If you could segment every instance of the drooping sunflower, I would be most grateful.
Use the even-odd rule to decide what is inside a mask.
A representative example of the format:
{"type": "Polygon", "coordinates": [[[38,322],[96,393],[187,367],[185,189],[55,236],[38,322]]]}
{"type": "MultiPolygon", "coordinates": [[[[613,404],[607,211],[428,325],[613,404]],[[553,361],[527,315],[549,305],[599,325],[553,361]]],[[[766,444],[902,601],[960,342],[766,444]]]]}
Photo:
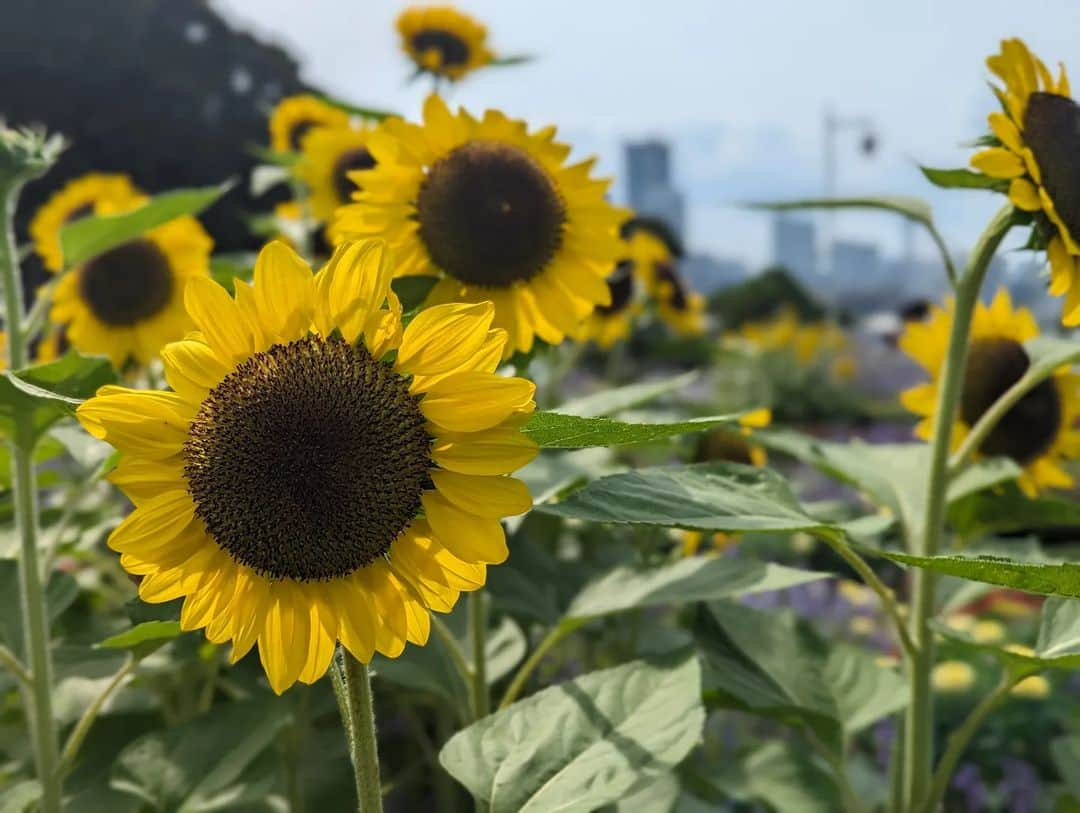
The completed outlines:
{"type": "Polygon", "coordinates": [[[59,234],[64,226],[87,215],[102,215],[119,213],[134,207],[143,201],[144,195],[134,185],[128,176],[121,174],[90,173],[71,180],[51,197],[38,209],[29,225],[29,231],[34,247],[47,269],[56,272],[62,270],[63,260],[59,234]]]}
{"type": "MultiPolygon", "coordinates": [[[[1064,459],[1080,456],[1080,434],[1074,426],[1080,414],[1080,377],[1064,368],[1032,389],[1002,418],[977,451],[984,456],[1008,456],[1024,470],[1017,484],[1029,495],[1036,495],[1041,487],[1070,488],[1074,479],[1059,463],[1064,459]]],[[[979,302],[975,310],[959,408],[953,432],[953,447],[958,446],[972,426],[1027,370],[1031,361],[1022,343],[1040,335],[1037,324],[1029,309],[1013,307],[1007,290],[1000,289],[989,307],[979,302]]],[[[955,307],[950,299],[944,308],[932,306],[929,318],[924,323],[909,323],[900,341],[900,348],[926,370],[932,380],[901,393],[901,403],[910,411],[924,418],[916,427],[916,434],[925,440],[932,436],[939,384],[955,307]]]]}
{"type": "Polygon", "coordinates": [[[185,630],[204,628],[211,642],[231,642],[234,663],[256,644],[272,688],[280,693],[298,680],[311,684],[325,673],[337,641],[364,663],[377,651],[396,658],[407,643],[424,644],[430,631],[429,610],[448,612],[462,593],[484,585],[487,565],[508,557],[501,517],[525,512],[532,503],[525,484],[507,475],[533,458],[537,447],[518,430],[534,407],[532,382],[494,375],[507,335],[492,327],[491,303],[441,305],[422,312],[402,330],[401,307],[389,286],[393,269],[382,242],[344,243],[317,275],[284,243],[270,243],[257,258],[253,286],[237,280],[235,300],[210,279],[192,279],[185,298],[198,330],[161,353],[171,393],[106,387],[79,408],[78,417],[89,433],[114,445],[123,456],[112,478],[136,506],[108,539],[127,571],[142,577],[138,594],[149,603],[184,598],[180,622],[185,630]]]}
{"type": "Polygon", "coordinates": [[[1065,297],[1061,321],[1068,326],[1080,325],[1080,166],[1075,158],[1080,150],[1080,107],[1072,98],[1068,78],[1063,64],[1056,79],[1041,60],[1019,39],[1002,40],[1000,52],[986,59],[988,67],[1004,84],[993,88],[1003,108],[987,117],[996,144],[973,155],[971,165],[990,177],[1007,181],[1008,198],[1016,207],[1031,214],[1033,226],[1030,247],[1047,251],[1051,271],[1050,294],[1065,297]]]}
{"type": "Polygon", "coordinates": [[[396,27],[402,39],[402,48],[420,71],[454,80],[460,79],[470,72],[489,64],[495,56],[486,46],[487,30],[482,24],[450,6],[409,7],[397,18],[396,27]]]}
{"type": "Polygon", "coordinates": [[[194,217],[183,216],[151,229],[139,237],[112,248],[65,273],[57,282],[49,319],[62,329],[69,343],[83,354],[105,354],[119,370],[131,360],[143,365],[157,356],[166,343],[182,338],[193,326],[184,306],[184,292],[189,280],[209,276],[209,262],[213,241],[194,217]]]}
{"type": "Polygon", "coordinates": [[[309,94],[301,94],[284,98],[275,106],[270,116],[268,125],[271,149],[277,152],[296,152],[300,150],[304,136],[314,129],[325,127],[343,128],[349,126],[349,115],[345,111],[309,94]]]}
{"type": "Polygon", "coordinates": [[[354,171],[372,169],[375,165],[375,159],[366,147],[372,128],[344,126],[318,128],[305,135],[301,142],[301,156],[294,169],[296,176],[308,187],[310,194],[309,203],[312,217],[321,222],[328,222],[339,207],[349,202],[352,194],[358,188],[349,175],[354,171]]]}
{"type": "Polygon", "coordinates": [[[605,281],[624,251],[617,229],[627,214],[603,199],[610,181],[590,178],[593,160],[565,166],[570,147],[554,141],[554,127],[529,133],[525,124],[489,109],[479,121],[463,110],[454,116],[439,96],[430,95],[425,104],[423,125],[388,119],[369,137],[368,146],[377,163],[374,169],[350,174],[359,187],[353,203],[339,210],[331,233],[335,240],[384,236],[398,257],[398,275],[440,275],[425,303],[493,301],[496,325],[509,333],[505,354],[530,351],[536,337],[555,345],[574,333],[597,305],[610,305],[612,295],[605,281]]]}

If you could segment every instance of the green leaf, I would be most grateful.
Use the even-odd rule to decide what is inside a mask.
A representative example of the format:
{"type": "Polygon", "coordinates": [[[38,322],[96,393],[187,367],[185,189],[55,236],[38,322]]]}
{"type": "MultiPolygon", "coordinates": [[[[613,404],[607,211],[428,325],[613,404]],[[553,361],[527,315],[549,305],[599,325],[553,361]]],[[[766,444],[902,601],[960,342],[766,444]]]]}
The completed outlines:
{"type": "Polygon", "coordinates": [[[152,197],[147,203],[132,211],[116,215],[83,217],[68,224],[61,229],[60,238],[65,265],[69,268],[80,264],[173,219],[187,215],[195,215],[211,205],[234,185],[233,180],[217,186],[176,190],[152,197]]]}
{"type": "Polygon", "coordinates": [[[734,559],[698,556],[690,557],[649,569],[621,566],[588,583],[574,599],[565,614],[567,619],[582,620],[637,608],[683,604],[734,597],[787,588],[796,585],[832,577],[831,574],[796,569],[749,559],[734,559]]]}
{"type": "Polygon", "coordinates": [[[819,198],[791,201],[750,203],[747,208],[777,211],[812,209],[873,209],[890,211],[928,226],[932,225],[932,212],[928,203],[920,198],[904,196],[886,196],[882,197],[819,198]]]}
{"type": "Polygon", "coordinates": [[[505,67],[528,63],[537,60],[536,55],[524,54],[497,57],[487,64],[492,67],[505,67]]]}
{"type": "Polygon", "coordinates": [[[183,633],[179,621],[146,621],[131,628],[119,634],[109,637],[98,644],[99,647],[107,649],[130,649],[136,658],[143,658],[183,633]]]}
{"type": "Polygon", "coordinates": [[[443,767],[495,813],[539,813],[543,811],[588,811],[617,801],[644,782],[664,775],[681,762],[700,739],[705,716],[700,697],[701,666],[693,655],[683,655],[677,660],[634,661],[614,668],[591,673],[541,691],[471,725],[450,739],[439,754],[443,767]]]}
{"type": "Polygon", "coordinates": [[[1050,752],[1053,763],[1071,793],[1080,797],[1080,773],[1076,769],[1080,762],[1080,734],[1072,734],[1055,739],[1050,746],[1050,752]]]}
{"type": "Polygon", "coordinates": [[[403,310],[407,313],[419,307],[437,282],[437,278],[428,276],[405,276],[394,279],[392,283],[393,292],[399,297],[402,304],[403,310]]]}
{"type": "Polygon", "coordinates": [[[696,381],[701,375],[696,371],[691,371],[681,375],[609,389],[565,402],[558,407],[558,414],[585,417],[609,416],[615,413],[647,402],[667,393],[681,389],[696,381]]]}
{"type": "Polygon", "coordinates": [[[0,795],[0,813],[30,813],[38,809],[38,804],[42,795],[42,788],[38,779],[20,781],[5,789],[0,795]]]}
{"type": "Polygon", "coordinates": [[[56,361],[26,368],[17,372],[5,371],[0,375],[0,425],[7,436],[11,437],[13,430],[12,421],[17,411],[31,411],[36,434],[40,435],[59,419],[72,414],[82,401],[95,393],[99,387],[117,380],[112,367],[107,359],[96,357],[84,357],[72,350],[56,361]]]}
{"type": "Polygon", "coordinates": [[[943,555],[928,557],[897,552],[865,549],[869,553],[887,558],[895,562],[965,579],[1016,589],[1035,594],[1080,598],[1080,564],[1068,562],[1055,563],[1023,562],[1004,557],[982,556],[943,555]]]}
{"type": "Polygon", "coordinates": [[[791,743],[773,741],[756,747],[736,762],[721,766],[717,776],[703,779],[714,793],[706,800],[716,805],[728,801],[765,803],[774,811],[797,811],[801,813],[832,813],[844,809],[842,799],[828,770],[808,754],[805,747],[801,748],[791,743]]]}
{"type": "Polygon", "coordinates": [[[191,721],[140,737],[122,750],[114,764],[110,784],[114,789],[139,797],[154,809],[191,813],[230,809],[229,804],[245,790],[241,781],[246,769],[266,750],[273,747],[280,731],[288,721],[285,703],[263,699],[223,704],[209,714],[191,721]]]}
{"type": "Polygon", "coordinates": [[[694,624],[694,633],[706,664],[706,699],[719,707],[734,708],[808,728],[828,747],[840,754],[845,738],[906,705],[906,686],[897,672],[877,665],[871,655],[847,643],[830,644],[805,621],[789,613],[772,614],[729,602],[716,602],[700,609],[694,624]]]}
{"type": "Polygon", "coordinates": [[[998,191],[1007,190],[1009,181],[988,176],[965,168],[949,169],[938,169],[920,166],[921,172],[930,182],[939,187],[949,189],[953,188],[984,189],[998,191]]]}
{"type": "Polygon", "coordinates": [[[495,629],[489,630],[485,642],[485,647],[488,683],[493,684],[509,674],[524,658],[528,649],[528,641],[520,626],[511,618],[503,617],[495,629]]]}
{"type": "Polygon", "coordinates": [[[1053,528],[1058,529],[1080,529],[1080,504],[1073,500],[1044,496],[1029,498],[1014,486],[1006,486],[991,492],[979,492],[954,503],[949,510],[949,523],[963,538],[970,539],[980,536],[1053,528]]]}
{"type": "Polygon", "coordinates": [[[598,446],[636,445],[665,439],[679,435],[707,430],[719,425],[736,425],[741,413],[697,418],[675,423],[626,423],[602,417],[582,417],[550,412],[537,412],[523,428],[522,432],[544,448],[577,449],[598,446]]]}
{"type": "Polygon", "coordinates": [[[536,506],[535,511],[588,521],[616,524],[635,524],[712,531],[814,531],[834,528],[809,516],[792,494],[786,482],[775,471],[725,462],[714,462],[684,466],[646,468],[594,480],[559,503],[536,506]]]}

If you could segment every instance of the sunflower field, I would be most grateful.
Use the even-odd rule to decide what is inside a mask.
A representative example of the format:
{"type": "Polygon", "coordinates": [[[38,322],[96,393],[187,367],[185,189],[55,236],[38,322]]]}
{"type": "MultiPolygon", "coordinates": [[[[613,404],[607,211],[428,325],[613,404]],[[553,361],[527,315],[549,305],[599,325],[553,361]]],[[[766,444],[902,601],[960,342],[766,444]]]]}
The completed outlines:
{"type": "Polygon", "coordinates": [[[308,91],[278,94],[264,109],[250,171],[215,184],[151,189],[112,167],[56,174],[79,140],[33,121],[0,121],[0,252],[4,362],[0,377],[0,813],[244,813],[614,811],[618,813],[1080,811],[1080,341],[1068,330],[1080,325],[1080,114],[1064,67],[1050,67],[1020,39],[1004,38],[986,60],[985,126],[960,169],[920,168],[926,185],[996,195],[1000,208],[972,247],[952,251],[923,199],[890,195],[744,202],[769,214],[871,209],[917,230],[938,250],[943,298],[891,309],[891,329],[872,333],[774,271],[707,297],[693,285],[678,224],[616,203],[611,180],[546,122],[455,103],[454,92],[481,71],[528,72],[533,56],[504,50],[482,21],[450,6],[416,6],[397,16],[398,72],[426,88],[422,107],[409,115],[308,91]],[[1055,308],[1048,321],[993,281],[994,259],[1015,240],[1048,271],[1036,283],[1055,308]],[[909,375],[871,392],[861,373],[899,359],[909,375]],[[240,221],[247,249],[221,251],[213,227],[240,221]]]}

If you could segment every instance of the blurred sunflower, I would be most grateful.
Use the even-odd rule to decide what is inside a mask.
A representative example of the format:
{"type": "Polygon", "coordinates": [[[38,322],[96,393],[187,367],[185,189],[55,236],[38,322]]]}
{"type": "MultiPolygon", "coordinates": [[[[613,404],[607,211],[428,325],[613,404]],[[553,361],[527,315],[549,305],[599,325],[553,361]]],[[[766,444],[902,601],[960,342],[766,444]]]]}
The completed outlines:
{"type": "Polygon", "coordinates": [[[180,620],[184,630],[204,628],[209,641],[231,644],[234,663],[256,644],[272,689],[281,693],[298,680],[311,684],[325,673],[337,641],[364,663],[377,651],[396,658],[408,642],[424,645],[430,632],[429,610],[449,612],[462,593],[484,585],[487,564],[502,562],[508,554],[500,518],[525,512],[532,503],[525,485],[507,475],[533,458],[537,447],[518,430],[534,407],[532,382],[494,375],[507,335],[492,327],[491,303],[442,305],[418,314],[403,331],[400,304],[389,288],[392,271],[383,243],[343,243],[318,275],[282,243],[270,243],[257,258],[253,286],[237,280],[235,300],[210,279],[196,279],[189,284],[185,301],[199,331],[167,347],[162,354],[171,393],[106,387],[79,408],[77,417],[91,434],[116,446],[123,456],[111,479],[137,506],[108,539],[127,571],[142,577],[138,594],[149,603],[185,598],[180,620]]]}
{"type": "Polygon", "coordinates": [[[1009,201],[1034,217],[1030,247],[1047,251],[1051,269],[1050,294],[1065,297],[1062,319],[1066,326],[1080,325],[1080,166],[1075,159],[1080,147],[1080,107],[1072,98],[1065,67],[1061,64],[1056,80],[1041,60],[1019,39],[1002,40],[1000,52],[986,59],[988,67],[1005,85],[992,87],[1003,109],[988,116],[994,145],[973,155],[972,166],[986,175],[1006,181],[1009,201]]]}
{"type": "Polygon", "coordinates": [[[525,124],[490,109],[478,120],[462,110],[455,116],[438,96],[431,95],[425,103],[423,125],[389,118],[369,137],[368,146],[377,163],[374,169],[351,173],[350,178],[360,186],[353,203],[339,209],[332,231],[335,240],[384,236],[398,258],[398,275],[442,275],[425,303],[493,301],[496,325],[509,333],[505,354],[530,351],[536,337],[554,345],[576,332],[596,305],[610,305],[612,295],[605,281],[624,251],[617,230],[626,213],[603,199],[610,181],[590,178],[593,159],[572,165],[563,164],[571,148],[554,141],[554,127],[528,133],[525,124]]]}
{"type": "Polygon", "coordinates": [[[656,298],[660,281],[656,272],[657,265],[663,263],[672,263],[682,258],[684,253],[681,242],[671,228],[662,219],[650,216],[636,215],[623,224],[620,231],[628,247],[628,254],[635,260],[635,273],[650,295],[656,298]]]}
{"type": "Polygon", "coordinates": [[[582,341],[593,341],[601,350],[608,350],[618,342],[627,340],[632,332],[633,319],[641,310],[641,301],[636,295],[636,285],[633,260],[621,260],[607,280],[610,293],[610,305],[598,305],[582,325],[578,338],[582,341]]]}
{"type": "Polygon", "coordinates": [[[794,307],[784,307],[771,317],[767,319],[745,323],[728,336],[729,340],[743,342],[763,351],[770,352],[784,351],[791,352],[799,363],[808,365],[825,352],[845,351],[848,347],[848,340],[842,329],[831,323],[819,322],[803,323],[794,307]]]}
{"type": "Polygon", "coordinates": [[[653,266],[656,282],[656,296],[657,312],[663,322],[677,334],[683,336],[701,336],[705,331],[704,311],[705,307],[705,298],[699,293],[692,291],[678,272],[672,262],[659,262],[653,266]]]}
{"type": "Polygon", "coordinates": [[[35,250],[41,258],[47,269],[56,272],[63,270],[63,260],[59,234],[64,226],[87,215],[101,215],[114,214],[133,208],[144,200],[144,194],[135,187],[128,176],[120,174],[90,173],[71,180],[61,189],[52,195],[36,212],[29,225],[29,231],[35,250]]]}
{"type": "Polygon", "coordinates": [[[372,169],[375,165],[375,160],[366,145],[371,132],[370,127],[320,127],[304,136],[301,142],[301,156],[294,168],[295,175],[308,187],[310,194],[309,203],[312,216],[323,224],[331,219],[336,209],[348,202],[357,187],[349,174],[355,171],[372,169]]]}
{"type": "MultiPolygon", "coordinates": [[[[182,337],[193,326],[184,306],[184,291],[189,280],[208,276],[212,240],[194,217],[183,216],[156,227],[139,237],[114,247],[64,274],[57,283],[49,319],[62,329],[68,342],[83,354],[105,354],[118,370],[131,359],[143,365],[158,355],[164,345],[182,337]]],[[[142,203],[146,198],[138,198],[133,204],[142,203]]]]}
{"type": "MultiPolygon", "coordinates": [[[[1080,456],[1080,434],[1074,426],[1080,414],[1080,377],[1064,369],[1037,385],[1006,414],[977,450],[983,455],[1009,457],[1024,469],[1018,483],[1028,496],[1036,495],[1041,487],[1070,488],[1074,478],[1060,465],[1062,459],[1080,456]]],[[[1027,370],[1031,361],[1022,344],[1040,334],[1031,312],[1023,307],[1014,310],[1008,291],[1000,288],[989,308],[980,302],[974,311],[968,357],[953,438],[954,449],[974,424],[1027,370]]],[[[908,324],[900,341],[901,349],[927,371],[932,380],[901,393],[901,402],[908,410],[923,417],[915,431],[920,438],[931,438],[938,394],[938,381],[944,362],[955,304],[949,299],[945,308],[933,307],[926,322],[908,324]]]]}
{"type": "Polygon", "coordinates": [[[303,94],[283,98],[274,108],[269,119],[270,148],[277,152],[296,152],[300,150],[304,136],[315,129],[326,127],[345,128],[349,123],[349,115],[344,111],[310,94],[303,94]]]}
{"type": "Polygon", "coordinates": [[[482,24],[450,6],[409,7],[397,18],[396,27],[402,39],[402,48],[420,71],[458,81],[468,73],[489,64],[495,56],[486,46],[487,30],[482,24]]]}

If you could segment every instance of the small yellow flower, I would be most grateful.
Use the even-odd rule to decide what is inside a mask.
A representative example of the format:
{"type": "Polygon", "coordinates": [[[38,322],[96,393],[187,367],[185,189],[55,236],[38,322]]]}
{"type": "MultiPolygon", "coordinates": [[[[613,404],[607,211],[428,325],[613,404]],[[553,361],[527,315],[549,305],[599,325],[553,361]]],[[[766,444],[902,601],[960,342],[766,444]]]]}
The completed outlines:
{"type": "Polygon", "coordinates": [[[453,80],[459,80],[467,74],[490,63],[495,55],[487,48],[487,29],[479,22],[450,6],[409,7],[398,17],[396,25],[401,38],[402,48],[415,64],[418,70],[453,80]]]}
{"type": "Polygon", "coordinates": [[[970,632],[972,639],[979,643],[988,644],[995,644],[1000,643],[1005,640],[1006,635],[1006,631],[1003,625],[999,622],[992,620],[984,620],[976,622],[970,632]]]}
{"type": "Polygon", "coordinates": [[[968,613],[955,613],[945,619],[945,623],[949,628],[959,632],[970,633],[978,621],[975,616],[968,613]]]}
{"type": "MultiPolygon", "coordinates": [[[[1064,460],[1080,456],[1080,433],[1075,426],[1080,414],[1080,378],[1065,367],[1030,391],[1002,419],[978,449],[980,455],[1009,457],[1024,470],[1017,483],[1028,495],[1036,495],[1041,488],[1071,488],[1074,479],[1061,464],[1064,460]]],[[[990,306],[978,302],[973,316],[967,362],[953,438],[954,449],[960,444],[973,425],[1027,370],[1031,362],[1023,343],[1039,335],[1039,327],[1027,308],[1013,308],[1007,289],[998,290],[990,306]]],[[[929,373],[930,381],[901,393],[901,402],[908,410],[922,417],[915,430],[918,437],[928,440],[932,435],[939,383],[955,307],[950,298],[944,308],[933,306],[926,322],[907,324],[899,347],[929,373]]]]}
{"type": "Polygon", "coordinates": [[[1032,675],[1023,679],[1010,689],[1010,694],[1020,698],[1037,700],[1047,698],[1051,691],[1050,683],[1043,675],[1032,675]]]}
{"type": "Polygon", "coordinates": [[[951,660],[941,662],[935,665],[931,677],[932,686],[937,691],[944,694],[962,693],[971,689],[975,682],[975,671],[971,665],[962,661],[951,660]]]}
{"type": "Polygon", "coordinates": [[[450,612],[462,592],[483,587],[487,565],[502,562],[509,555],[500,518],[528,511],[532,501],[524,484],[508,475],[536,456],[536,445],[519,431],[534,408],[532,382],[495,375],[507,334],[493,327],[491,303],[443,305],[427,309],[402,329],[401,307],[389,286],[393,271],[382,243],[344,243],[317,275],[283,243],[270,243],[257,257],[253,286],[237,279],[234,298],[210,279],[197,278],[189,284],[185,301],[198,330],[161,353],[170,392],[105,387],[78,408],[78,418],[88,432],[118,448],[123,458],[110,478],[134,502],[135,510],[112,532],[108,543],[128,572],[141,577],[138,595],[151,604],[184,598],[180,621],[184,630],[202,629],[216,645],[231,641],[234,663],[256,645],[272,689],[279,694],[298,680],[312,684],[326,672],[337,641],[363,663],[376,652],[398,657],[408,642],[423,646],[430,632],[430,611],[450,612]]]}

